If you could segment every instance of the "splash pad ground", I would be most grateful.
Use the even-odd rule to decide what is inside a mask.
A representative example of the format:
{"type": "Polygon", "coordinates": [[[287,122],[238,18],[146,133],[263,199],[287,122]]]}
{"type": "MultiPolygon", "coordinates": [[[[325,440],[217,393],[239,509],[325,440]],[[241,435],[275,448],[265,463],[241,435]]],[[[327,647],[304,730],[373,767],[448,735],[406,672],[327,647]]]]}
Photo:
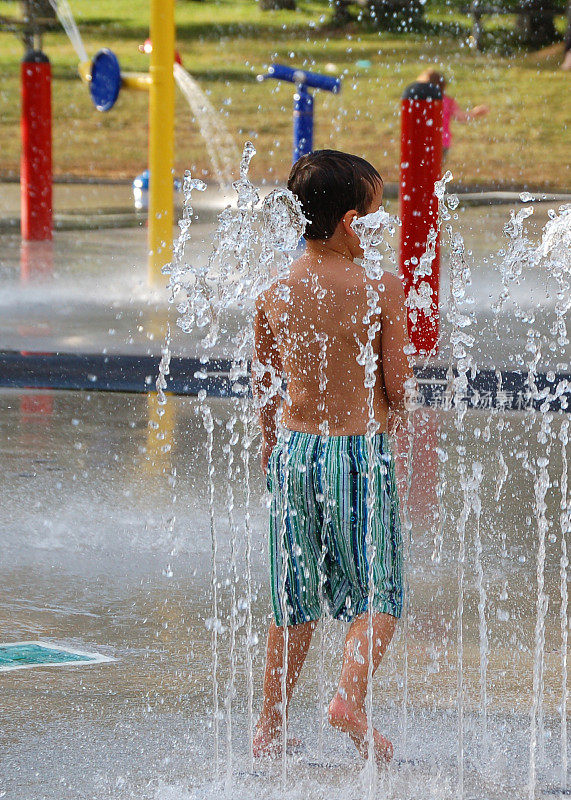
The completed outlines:
{"type": "MultiPolygon", "coordinates": [[[[1,625],[5,642],[34,638],[112,655],[117,662],[64,670],[46,667],[3,675],[3,751],[0,784],[10,798],[200,798],[224,796],[213,776],[210,633],[204,622],[210,615],[210,552],[205,435],[193,398],[171,398],[174,449],[169,456],[151,451],[147,423],[150,411],[144,395],[4,390],[0,392],[4,504],[0,521],[3,537],[1,625]],[[162,470],[174,466],[178,476],[177,500],[162,470]]],[[[506,413],[503,446],[510,479],[502,489],[498,510],[487,501],[495,495],[499,471],[482,446],[473,455],[484,463],[482,538],[486,546],[482,562],[489,597],[488,737],[484,738],[479,710],[479,631],[472,528],[469,533],[464,624],[466,703],[466,797],[525,797],[535,616],[535,519],[527,498],[533,493],[532,476],[522,475],[518,454],[522,441],[534,441],[523,413],[506,413]]],[[[375,681],[376,721],[393,739],[398,763],[388,797],[453,796],[456,776],[456,645],[457,541],[452,503],[444,526],[440,564],[432,560],[436,526],[434,499],[417,473],[412,484],[411,612],[408,639],[409,682],[405,732],[402,685],[404,645],[402,628],[375,681]]],[[[360,762],[341,736],[325,728],[319,753],[319,641],[317,637],[291,711],[292,734],[302,737],[306,748],[291,759],[287,797],[359,798],[360,762]]],[[[538,796],[548,797],[562,784],[558,768],[560,683],[558,594],[560,536],[548,544],[546,588],[552,600],[546,622],[544,759],[538,775],[538,796]]],[[[262,763],[249,775],[242,627],[233,718],[234,797],[281,796],[279,765],[262,763]]],[[[253,580],[257,596],[253,606],[255,698],[260,696],[264,637],[269,608],[266,568],[264,492],[261,473],[252,469],[253,580]]],[[[229,614],[229,531],[224,509],[226,456],[216,447],[214,455],[220,551],[221,618],[229,614]]],[[[325,695],[331,692],[338,673],[341,627],[326,623],[325,695]]],[[[485,427],[488,411],[469,411],[466,420],[466,437],[485,427]]],[[[216,423],[224,425],[232,412],[228,400],[211,403],[216,423]]],[[[219,680],[222,694],[229,677],[228,650],[220,647],[219,680]]],[[[551,459],[550,471],[557,479],[562,470],[560,442],[551,459]]],[[[557,518],[557,489],[548,498],[548,515],[557,518]]],[[[458,434],[440,413],[441,433],[458,434]]],[[[443,474],[453,481],[457,464],[448,462],[443,474]]],[[[238,499],[242,484],[239,474],[233,484],[238,499]]],[[[225,726],[220,722],[224,756],[225,726]]]]}

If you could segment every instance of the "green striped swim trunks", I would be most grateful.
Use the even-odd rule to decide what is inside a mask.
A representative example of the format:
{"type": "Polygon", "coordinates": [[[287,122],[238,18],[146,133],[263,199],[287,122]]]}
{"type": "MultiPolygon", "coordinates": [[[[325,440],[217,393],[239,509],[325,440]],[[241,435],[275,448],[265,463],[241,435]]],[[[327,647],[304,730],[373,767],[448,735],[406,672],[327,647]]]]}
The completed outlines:
{"type": "Polygon", "coordinates": [[[398,618],[402,611],[402,550],[398,500],[394,463],[386,433],[373,437],[372,489],[372,510],[369,515],[367,504],[369,470],[366,437],[361,435],[328,437],[286,430],[280,436],[271,454],[268,466],[268,488],[271,494],[270,537],[271,592],[274,617],[277,625],[292,625],[318,619],[324,610],[337,620],[349,621],[368,610],[369,596],[369,555],[372,555],[372,606],[374,611],[388,613],[398,618]],[[370,534],[371,554],[367,553],[367,535],[370,534]]]}

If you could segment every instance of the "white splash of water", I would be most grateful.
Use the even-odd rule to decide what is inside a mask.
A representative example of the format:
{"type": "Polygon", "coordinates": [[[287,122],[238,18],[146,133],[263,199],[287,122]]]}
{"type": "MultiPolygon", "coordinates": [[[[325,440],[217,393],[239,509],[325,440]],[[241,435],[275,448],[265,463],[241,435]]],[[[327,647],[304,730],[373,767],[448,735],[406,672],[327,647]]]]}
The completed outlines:
{"type": "Polygon", "coordinates": [[[80,63],[88,62],[88,58],[83,41],[72,12],[68,0],[49,0],[50,4],[55,11],[70,41],[76,52],[80,63]]]}
{"type": "Polygon", "coordinates": [[[179,63],[174,63],[173,68],[175,80],[187,100],[200,128],[200,132],[206,144],[207,150],[216,178],[222,187],[226,188],[231,186],[234,166],[238,159],[239,151],[220,114],[216,112],[210,101],[194,78],[179,63]]]}

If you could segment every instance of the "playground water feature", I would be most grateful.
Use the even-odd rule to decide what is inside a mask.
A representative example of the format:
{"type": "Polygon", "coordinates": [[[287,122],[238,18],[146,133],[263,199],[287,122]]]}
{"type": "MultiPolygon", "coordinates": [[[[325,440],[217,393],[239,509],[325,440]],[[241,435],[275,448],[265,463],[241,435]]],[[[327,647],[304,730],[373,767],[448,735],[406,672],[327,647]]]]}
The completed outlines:
{"type": "MultiPolygon", "coordinates": [[[[515,412],[465,406],[466,379],[475,366],[474,320],[463,306],[470,289],[462,242],[446,227],[457,201],[442,194],[441,214],[451,251],[444,354],[458,370],[448,378],[443,406],[431,413],[420,409],[411,416],[413,462],[403,484],[405,528],[409,533],[408,614],[367,703],[397,746],[397,763],[379,782],[325,726],[323,708],[335,680],[334,654],[339,651],[339,631],[324,621],[318,644],[315,681],[309,671],[300,693],[306,753],[251,768],[249,749],[256,697],[255,670],[262,661],[266,571],[260,554],[265,524],[263,487],[253,473],[253,410],[243,395],[235,401],[191,401],[176,436],[169,430],[168,416],[182,401],[145,407],[133,399],[127,409],[107,399],[5,393],[6,426],[17,430],[17,451],[7,454],[16,471],[10,491],[17,513],[8,523],[7,568],[13,598],[27,591],[26,601],[7,601],[12,626],[35,626],[47,612],[52,636],[92,635],[103,648],[123,648],[124,665],[115,672],[115,683],[103,672],[80,678],[23,678],[11,686],[10,722],[4,733],[28,783],[23,796],[34,784],[38,747],[29,734],[27,751],[16,731],[25,705],[17,687],[27,692],[27,713],[43,737],[54,736],[46,757],[58,777],[57,794],[195,796],[309,795],[346,797],[371,795],[498,796],[564,791],[567,777],[567,477],[568,427],[543,396],[537,411],[515,412]],[[106,435],[110,410],[130,424],[149,416],[149,429],[126,436],[116,427],[117,445],[87,426],[88,402],[106,435]],[[50,605],[45,599],[61,592],[61,581],[40,570],[33,554],[43,545],[59,578],[66,575],[68,600],[50,605]],[[95,741],[109,750],[95,776],[75,749],[91,751],[95,741]],[[191,469],[197,492],[189,505],[181,478],[191,469]],[[69,429],[47,419],[50,401],[57,404],[69,429]],[[75,450],[69,468],[61,464],[61,441],[75,450]],[[170,455],[188,425],[193,441],[170,455]],[[128,468],[136,464],[154,476],[134,480],[128,468]],[[90,544],[77,529],[78,519],[89,521],[90,544]],[[121,716],[128,706],[135,708],[130,731],[121,716]],[[36,452],[37,446],[58,451],[60,461],[36,452]],[[33,480],[36,508],[24,503],[33,480]],[[74,697],[67,709],[58,709],[64,692],[74,697]],[[135,446],[130,463],[123,451],[126,440],[135,446]],[[156,573],[156,550],[164,555],[160,578],[156,573]],[[194,695],[189,698],[180,684],[188,678],[194,695]],[[197,530],[201,541],[189,543],[188,530],[197,530]],[[149,634],[160,643],[154,653],[148,646],[149,634]],[[39,543],[35,535],[39,522],[46,533],[39,543]],[[117,543],[117,529],[127,534],[117,543]]],[[[268,281],[270,269],[287,271],[287,250],[297,243],[299,229],[289,242],[279,242],[273,215],[293,210],[282,192],[266,203],[260,242],[255,243],[257,198],[243,165],[237,211],[223,214],[215,256],[188,269],[181,260],[191,213],[185,216],[174,275],[192,290],[185,334],[207,356],[225,335],[227,314],[238,307],[248,321],[252,297],[268,281]],[[200,347],[203,327],[210,331],[206,349],[200,347]]],[[[494,259],[500,286],[489,320],[497,339],[512,322],[505,306],[526,330],[524,348],[505,357],[527,368],[529,394],[538,396],[534,377],[540,363],[553,367],[552,391],[566,390],[560,376],[568,367],[565,315],[568,310],[567,211],[553,217],[554,248],[548,230],[540,248],[525,239],[525,210],[509,222],[507,251],[494,259]],[[561,295],[540,320],[525,290],[522,269],[544,270],[546,295],[561,295]]],[[[228,348],[234,351],[234,379],[243,381],[251,343],[247,326],[228,348]]],[[[375,379],[371,351],[361,353],[366,381],[375,379]]],[[[321,374],[326,384],[327,341],[323,341],[321,374]]],[[[38,795],[50,791],[35,778],[38,795]]],[[[490,304],[481,292],[474,303],[490,304]]]]}
{"type": "MultiPolygon", "coordinates": [[[[214,175],[221,187],[226,188],[231,185],[233,168],[238,156],[237,147],[220,114],[216,112],[210,101],[197,82],[184,68],[181,64],[175,63],[173,67],[175,80],[185,98],[198,125],[201,134],[205,142],[214,175]]],[[[67,0],[49,0],[77,55],[80,66],[89,62],[85,46],[70,6],[67,0]]]]}
{"type": "MultiPolygon", "coordinates": [[[[401,484],[407,541],[409,596],[401,637],[376,688],[368,696],[368,707],[391,721],[402,751],[396,769],[379,778],[369,766],[353,785],[344,764],[326,790],[342,796],[362,794],[416,795],[430,775],[433,795],[501,796],[503,791],[534,797],[537,791],[566,792],[567,780],[567,535],[569,528],[567,485],[568,420],[550,410],[567,394],[568,344],[565,322],[569,307],[569,207],[552,214],[539,246],[525,239],[524,222],[532,208],[513,213],[505,231],[510,245],[498,255],[502,289],[492,308],[497,331],[503,306],[509,302],[527,326],[527,381],[522,413],[509,414],[507,394],[495,409],[471,392],[473,411],[468,408],[468,377],[479,368],[470,354],[476,338],[465,330],[472,325],[469,294],[470,272],[463,243],[450,224],[459,200],[445,193],[446,177],[439,185],[440,215],[451,249],[448,338],[444,335],[441,352],[450,367],[439,410],[418,409],[409,415],[409,460],[401,484]],[[516,302],[511,290],[528,267],[545,270],[546,289],[557,296],[547,337],[534,329],[535,311],[516,302]],[[537,390],[536,373],[543,346],[556,367],[546,392],[537,390]],[[548,625],[550,643],[546,646],[547,580],[558,605],[559,626],[548,625]],[[418,625],[415,582],[425,590],[432,586],[423,624],[418,625]],[[516,552],[519,565],[535,560],[534,593],[521,574],[530,570],[511,563],[516,552]],[[508,516],[509,494],[520,505],[514,517],[508,516]],[[548,544],[560,546],[553,563],[547,561],[548,544]],[[425,739],[432,724],[435,731],[427,752],[425,739]],[[442,743],[453,760],[443,759],[442,743]]],[[[211,636],[211,704],[205,721],[211,733],[213,783],[196,790],[198,797],[225,790],[234,796],[250,796],[260,775],[242,739],[252,737],[254,697],[253,661],[260,634],[254,636],[251,501],[251,456],[256,409],[244,396],[252,333],[250,323],[235,336],[232,372],[237,397],[225,420],[215,418],[204,389],[194,411],[203,420],[208,484],[206,491],[211,544],[210,613],[204,623],[211,636]],[[214,454],[216,439],[226,458],[226,504],[219,502],[214,454]]],[[[170,271],[172,298],[179,308],[179,326],[187,333],[203,328],[203,379],[207,381],[209,352],[216,346],[228,309],[240,305],[250,314],[253,298],[274,278],[287,275],[288,252],[295,249],[303,226],[294,199],[281,189],[271,193],[258,210],[259,195],[246,176],[254,148],[246,146],[238,183],[238,212],[223,211],[208,265],[189,265],[183,256],[193,220],[189,194],[205,186],[187,176],[185,188],[187,202],[170,271]]],[[[316,792],[324,771],[337,769],[324,755],[325,727],[324,701],[335,685],[330,663],[340,639],[327,622],[322,623],[314,698],[304,694],[307,727],[315,746],[308,758],[284,755],[278,767],[262,773],[265,791],[297,792],[301,775],[305,791],[316,792]],[[314,785],[307,769],[322,773],[314,785]]],[[[383,211],[359,221],[365,245],[365,274],[378,278],[383,268],[380,227],[395,225],[383,211]]],[[[167,403],[169,353],[167,340],[160,366],[158,419],[153,423],[164,441],[160,420],[167,403]]],[[[375,365],[370,343],[376,331],[374,323],[360,357],[368,387],[374,384],[375,365]]],[[[327,340],[323,341],[320,381],[326,386],[327,340]]],[[[280,376],[272,376],[270,392],[282,392],[280,376]]],[[[429,257],[418,268],[430,269],[429,257]]],[[[371,418],[368,437],[376,432],[371,418]]]]}
{"type": "Polygon", "coordinates": [[[198,123],[201,134],[206,144],[212,166],[221,186],[225,188],[230,187],[232,182],[232,174],[239,155],[238,150],[221,117],[216,111],[194,78],[179,64],[175,63],[173,68],[175,80],[186,99],[198,123]]]}
{"type": "Polygon", "coordinates": [[[86,63],[88,59],[87,53],[79,30],[69,4],[66,0],[49,0],[50,4],[54,10],[68,37],[78,57],[79,64],[86,63]]]}
{"type": "MultiPolygon", "coordinates": [[[[320,705],[333,689],[342,634],[338,626],[325,620],[290,714],[292,734],[302,736],[306,750],[289,758],[285,790],[281,762],[257,764],[251,772],[248,751],[249,730],[258,702],[268,604],[263,480],[233,401],[169,398],[162,418],[145,397],[23,392],[2,392],[6,489],[3,572],[6,639],[46,637],[114,655],[120,661],[76,674],[49,669],[13,675],[5,689],[3,784],[11,796],[198,798],[228,796],[366,797],[361,764],[350,744],[321,724],[320,705]],[[212,701],[212,636],[217,635],[217,681],[219,692],[218,781],[214,769],[215,738],[212,701]],[[211,521],[215,521],[219,626],[212,622],[211,521]],[[247,526],[250,532],[251,605],[248,599],[247,526]],[[158,440],[147,418],[168,438],[158,440]]],[[[526,796],[530,762],[532,698],[537,697],[537,795],[552,796],[561,790],[565,738],[563,690],[566,629],[564,533],[567,529],[565,415],[554,414],[549,462],[545,464],[547,413],[498,412],[484,407],[466,410],[460,431],[450,410],[417,411],[415,456],[405,509],[411,526],[408,613],[374,683],[375,722],[395,743],[396,763],[378,787],[379,797],[456,796],[458,785],[458,601],[461,596],[464,792],[465,797],[526,796]],[[551,524],[545,540],[544,592],[551,599],[536,641],[538,531],[544,520],[551,524]],[[534,501],[534,470],[548,472],[553,484],[542,501],[545,473],[534,501]],[[438,429],[438,453],[424,451],[424,428],[438,429]],[[460,448],[465,448],[466,480],[457,493],[460,448]],[[463,574],[457,573],[461,537],[466,547],[463,574]],[[540,657],[535,696],[533,690],[533,665],[540,657]],[[425,475],[438,471],[439,481],[431,488],[425,475]],[[480,518],[480,548],[472,525],[480,518]],[[471,460],[484,466],[472,474],[471,460]]],[[[566,356],[558,349],[547,357],[554,366],[566,356]]],[[[556,322],[553,306],[545,305],[546,315],[556,322]]]]}
{"type": "MultiPolygon", "coordinates": [[[[10,635],[38,629],[54,638],[87,640],[121,659],[119,664],[71,676],[51,671],[16,677],[8,690],[9,721],[4,731],[11,762],[17,762],[19,786],[8,768],[4,778],[13,795],[197,797],[221,796],[362,797],[375,791],[374,775],[365,772],[350,746],[324,725],[323,705],[335,684],[341,631],[325,620],[292,711],[292,733],[302,733],[306,752],[252,768],[248,745],[257,704],[268,605],[264,554],[265,496],[255,457],[253,409],[242,395],[234,401],[170,399],[157,410],[150,399],[48,395],[58,413],[43,414],[50,401],[39,393],[2,393],[4,426],[10,435],[5,563],[10,635]],[[24,711],[34,723],[23,735],[18,731],[24,711]],[[49,786],[42,765],[49,765],[53,790],[49,786]],[[33,485],[34,503],[25,502],[33,485]]],[[[546,396],[537,410],[517,411],[465,406],[463,381],[486,356],[470,336],[482,322],[508,347],[503,363],[526,367],[530,395],[538,366],[553,371],[552,393],[566,389],[559,376],[569,368],[564,318],[568,312],[568,211],[555,212],[540,244],[525,239],[526,206],[508,221],[505,253],[496,253],[471,305],[467,254],[453,229],[456,200],[442,193],[442,231],[451,248],[442,355],[457,367],[444,402],[435,410],[418,409],[411,417],[413,458],[403,484],[403,509],[408,539],[409,609],[369,697],[377,725],[394,739],[397,763],[376,785],[378,796],[491,797],[559,794],[565,789],[567,772],[567,484],[567,415],[551,412],[546,396]],[[526,289],[541,270],[543,293],[526,289]],[[508,333],[524,329],[523,345],[508,333]],[[488,278],[495,271],[495,293],[488,278]]],[[[192,229],[190,208],[186,208],[171,281],[191,288],[184,333],[205,357],[221,344],[235,356],[234,379],[243,380],[251,341],[247,325],[237,341],[227,341],[227,319],[237,306],[248,321],[252,297],[267,282],[271,270],[287,270],[288,253],[298,242],[295,210],[282,190],[264,202],[261,216],[245,163],[238,186],[238,211],[222,212],[214,254],[186,263],[184,248],[192,229]],[[287,215],[294,234],[285,242],[275,214],[287,215]],[[207,349],[199,345],[208,330],[207,349]]],[[[326,377],[326,341],[321,369],[326,377]]]]}

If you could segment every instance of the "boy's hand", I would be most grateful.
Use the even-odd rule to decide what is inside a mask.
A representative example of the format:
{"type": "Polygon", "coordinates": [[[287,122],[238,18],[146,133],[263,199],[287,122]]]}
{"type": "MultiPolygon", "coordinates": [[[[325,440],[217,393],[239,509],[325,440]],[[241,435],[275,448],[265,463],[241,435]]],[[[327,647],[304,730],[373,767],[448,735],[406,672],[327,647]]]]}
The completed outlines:
{"type": "Polygon", "coordinates": [[[402,428],[406,427],[405,423],[403,419],[404,413],[401,411],[389,410],[388,419],[388,435],[392,438],[396,438],[400,433],[402,428]]]}

